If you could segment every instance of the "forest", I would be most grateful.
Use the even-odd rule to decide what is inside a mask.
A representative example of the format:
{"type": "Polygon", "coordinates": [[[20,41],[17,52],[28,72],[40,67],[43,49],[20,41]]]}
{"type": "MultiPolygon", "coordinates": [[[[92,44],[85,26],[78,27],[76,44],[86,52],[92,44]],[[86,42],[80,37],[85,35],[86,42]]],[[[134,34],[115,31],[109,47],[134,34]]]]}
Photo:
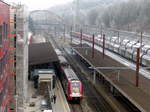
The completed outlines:
{"type": "MultiPolygon", "coordinates": [[[[148,0],[79,0],[79,6],[78,23],[81,25],[95,25],[104,27],[108,28],[112,28],[122,30],[137,32],[141,32],[150,33],[150,1],[148,0]]],[[[63,18],[67,25],[68,24],[73,24],[74,20],[75,13],[76,9],[75,5],[76,5],[75,1],[61,6],[56,6],[49,9],[49,10],[54,12],[63,18]]]]}

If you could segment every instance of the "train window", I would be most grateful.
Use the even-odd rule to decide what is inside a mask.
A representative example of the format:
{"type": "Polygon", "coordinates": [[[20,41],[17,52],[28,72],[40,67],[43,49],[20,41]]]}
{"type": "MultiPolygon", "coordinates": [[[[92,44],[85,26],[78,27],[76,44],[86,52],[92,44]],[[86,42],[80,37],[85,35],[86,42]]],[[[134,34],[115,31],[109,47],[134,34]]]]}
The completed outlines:
{"type": "Polygon", "coordinates": [[[80,89],[80,86],[78,82],[74,82],[70,85],[72,85],[72,93],[79,93],[80,89]]]}
{"type": "Polygon", "coordinates": [[[0,45],[2,45],[2,26],[0,26],[0,45]]]}
{"type": "Polygon", "coordinates": [[[79,83],[77,82],[73,82],[72,85],[73,88],[78,88],[79,87],[79,83]]]}

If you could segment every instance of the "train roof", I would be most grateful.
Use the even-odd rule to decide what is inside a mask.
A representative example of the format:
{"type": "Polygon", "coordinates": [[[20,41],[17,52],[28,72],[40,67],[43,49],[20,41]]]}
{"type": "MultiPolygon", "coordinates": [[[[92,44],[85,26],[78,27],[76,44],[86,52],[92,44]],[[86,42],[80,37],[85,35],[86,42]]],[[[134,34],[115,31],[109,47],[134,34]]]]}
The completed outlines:
{"type": "Polygon", "coordinates": [[[62,54],[62,52],[58,49],[56,47],[55,51],[58,56],[61,56],[62,54]]]}
{"type": "Polygon", "coordinates": [[[62,63],[68,63],[65,57],[63,56],[58,56],[58,58],[61,64],[62,63]]]}
{"type": "Polygon", "coordinates": [[[77,76],[74,71],[70,68],[65,68],[64,71],[67,78],[67,79],[71,81],[72,80],[79,80],[77,76]]]}

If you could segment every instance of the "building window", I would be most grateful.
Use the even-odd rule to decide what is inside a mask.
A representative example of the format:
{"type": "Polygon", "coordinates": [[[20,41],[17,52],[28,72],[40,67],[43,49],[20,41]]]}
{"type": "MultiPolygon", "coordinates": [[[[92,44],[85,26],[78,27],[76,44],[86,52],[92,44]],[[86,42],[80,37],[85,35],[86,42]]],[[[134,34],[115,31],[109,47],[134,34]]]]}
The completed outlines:
{"type": "Polygon", "coordinates": [[[5,30],[5,38],[7,41],[8,31],[8,25],[6,23],[5,30]]]}
{"type": "Polygon", "coordinates": [[[3,28],[4,36],[4,40],[7,40],[7,29],[8,25],[5,23],[3,23],[3,28]]]}
{"type": "Polygon", "coordinates": [[[0,45],[2,45],[2,26],[0,26],[0,45]]]}
{"type": "Polygon", "coordinates": [[[1,78],[2,70],[2,59],[0,59],[0,76],[1,78]]]}

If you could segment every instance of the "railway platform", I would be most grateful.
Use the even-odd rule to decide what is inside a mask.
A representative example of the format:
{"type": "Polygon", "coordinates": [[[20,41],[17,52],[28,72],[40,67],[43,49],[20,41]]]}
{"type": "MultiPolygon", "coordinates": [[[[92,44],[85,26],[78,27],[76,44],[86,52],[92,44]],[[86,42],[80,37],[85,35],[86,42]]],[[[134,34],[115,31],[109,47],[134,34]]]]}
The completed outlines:
{"type": "MultiPolygon", "coordinates": [[[[124,96],[134,105],[142,112],[150,112],[150,96],[150,88],[149,90],[150,83],[149,79],[145,78],[144,76],[140,74],[139,87],[136,87],[135,84],[135,71],[131,69],[132,70],[121,70],[120,72],[119,81],[117,76],[118,72],[115,70],[95,70],[98,72],[116,89],[124,96]]],[[[78,45],[72,44],[74,52],[80,56],[83,59],[91,66],[98,67],[112,67],[110,66],[117,67],[125,67],[125,65],[113,59],[111,56],[105,55],[104,59],[103,57],[103,54],[99,51],[95,49],[94,52],[94,58],[92,58],[92,49],[90,46],[86,45],[82,45],[83,47],[82,49],[80,45],[78,45]]]]}
{"type": "Polygon", "coordinates": [[[56,101],[55,104],[53,100],[52,104],[51,102],[52,106],[53,112],[70,112],[70,109],[67,101],[65,95],[63,91],[63,89],[61,85],[59,80],[56,80],[56,87],[52,93],[53,96],[55,93],[56,97],[56,101]]]}
{"type": "MultiPolygon", "coordinates": [[[[70,109],[67,101],[62,88],[60,83],[58,79],[56,82],[56,88],[52,91],[50,96],[52,96],[54,94],[57,96],[55,105],[54,102],[53,103],[51,99],[51,107],[47,107],[52,109],[52,112],[70,112],[70,109]]],[[[29,95],[29,99],[28,104],[27,102],[24,106],[24,111],[27,112],[32,112],[36,111],[37,112],[42,112],[42,110],[41,103],[44,97],[38,93],[37,89],[35,89],[33,85],[34,85],[33,82],[29,81],[28,84],[29,82],[29,86],[28,90],[30,94],[29,95]]]]}

